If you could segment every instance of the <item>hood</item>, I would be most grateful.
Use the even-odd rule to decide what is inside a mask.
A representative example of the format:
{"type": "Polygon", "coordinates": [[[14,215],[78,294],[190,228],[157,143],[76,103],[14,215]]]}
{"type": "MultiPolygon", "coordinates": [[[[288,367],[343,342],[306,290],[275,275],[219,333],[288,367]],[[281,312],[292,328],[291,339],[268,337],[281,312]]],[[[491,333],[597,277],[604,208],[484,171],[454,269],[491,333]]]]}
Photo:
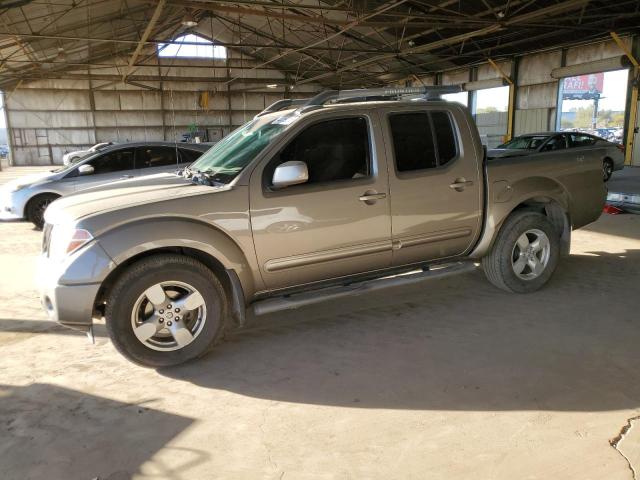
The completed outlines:
{"type": "Polygon", "coordinates": [[[51,172],[42,172],[34,174],[28,175],[17,178],[6,183],[3,187],[5,189],[13,190],[13,188],[19,185],[22,186],[28,186],[48,180],[52,179],[57,176],[57,173],[51,172]]]}
{"type": "Polygon", "coordinates": [[[94,214],[146,204],[168,201],[179,198],[228,190],[230,186],[214,187],[194,184],[189,180],[174,175],[166,174],[170,179],[161,174],[119,182],[115,182],[107,187],[103,186],[84,190],[80,192],[60,198],[51,204],[47,209],[45,215],[45,221],[50,224],[69,223],[94,214]]]}
{"type": "Polygon", "coordinates": [[[494,158],[501,158],[512,157],[525,156],[537,153],[533,150],[526,150],[504,149],[499,149],[497,148],[495,149],[488,150],[487,154],[487,158],[491,159],[494,158]]]}

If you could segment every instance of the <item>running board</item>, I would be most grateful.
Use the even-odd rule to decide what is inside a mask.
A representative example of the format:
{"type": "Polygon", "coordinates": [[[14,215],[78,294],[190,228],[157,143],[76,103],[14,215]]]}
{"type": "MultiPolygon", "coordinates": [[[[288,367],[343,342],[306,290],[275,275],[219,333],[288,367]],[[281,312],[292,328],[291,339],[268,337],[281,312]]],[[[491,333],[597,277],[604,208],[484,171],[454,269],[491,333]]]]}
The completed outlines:
{"type": "Polygon", "coordinates": [[[257,302],[253,305],[254,315],[263,315],[279,311],[294,309],[301,307],[339,298],[363,294],[390,287],[409,285],[427,280],[446,277],[476,270],[476,265],[472,262],[458,262],[449,264],[436,265],[425,271],[420,270],[371,280],[351,283],[340,286],[335,286],[304,292],[266,299],[257,302]]]}

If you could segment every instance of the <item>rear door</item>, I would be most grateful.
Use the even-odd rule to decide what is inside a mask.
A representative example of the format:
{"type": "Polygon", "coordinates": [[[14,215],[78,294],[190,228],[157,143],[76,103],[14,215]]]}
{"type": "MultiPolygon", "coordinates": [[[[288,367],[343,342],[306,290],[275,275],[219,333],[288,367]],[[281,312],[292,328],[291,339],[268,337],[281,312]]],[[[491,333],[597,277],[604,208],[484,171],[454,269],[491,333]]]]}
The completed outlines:
{"type": "Polygon", "coordinates": [[[461,136],[457,122],[467,122],[466,117],[460,112],[454,117],[457,110],[449,111],[436,105],[397,111],[390,109],[385,111],[384,119],[391,202],[393,265],[402,265],[459,255],[465,252],[473,243],[481,227],[482,198],[481,161],[476,156],[475,143],[470,135],[461,136]]]}
{"type": "Polygon", "coordinates": [[[96,157],[82,165],[92,165],[94,172],[91,174],[76,177],[76,189],[79,190],[96,186],[112,182],[118,180],[133,178],[135,174],[134,163],[134,148],[122,148],[124,149],[112,150],[96,157]]]}

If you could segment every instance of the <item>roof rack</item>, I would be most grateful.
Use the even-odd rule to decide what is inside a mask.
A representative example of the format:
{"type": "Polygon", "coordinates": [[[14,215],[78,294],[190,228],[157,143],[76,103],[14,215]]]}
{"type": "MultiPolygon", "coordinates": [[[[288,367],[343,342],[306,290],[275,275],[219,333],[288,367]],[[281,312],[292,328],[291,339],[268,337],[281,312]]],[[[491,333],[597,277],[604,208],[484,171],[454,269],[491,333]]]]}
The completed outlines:
{"type": "Polygon", "coordinates": [[[371,101],[383,101],[398,100],[403,97],[412,96],[428,100],[441,98],[441,95],[461,92],[465,91],[463,85],[452,85],[450,86],[431,86],[396,88],[389,87],[366,89],[338,90],[327,90],[320,93],[309,99],[285,99],[277,101],[256,115],[258,117],[271,113],[283,110],[296,106],[298,107],[299,113],[310,108],[318,108],[328,103],[364,102],[371,101]]]}
{"type": "Polygon", "coordinates": [[[377,101],[384,100],[396,100],[406,96],[419,96],[425,99],[431,99],[438,98],[444,94],[456,93],[464,91],[463,85],[453,85],[449,86],[433,86],[413,87],[395,88],[389,87],[366,89],[338,90],[329,90],[321,92],[309,100],[303,107],[316,106],[321,106],[330,102],[336,103],[345,102],[377,101]]]}
{"type": "Polygon", "coordinates": [[[275,102],[256,115],[256,117],[259,117],[269,113],[280,111],[294,106],[301,106],[307,103],[309,99],[283,99],[275,102]]]}

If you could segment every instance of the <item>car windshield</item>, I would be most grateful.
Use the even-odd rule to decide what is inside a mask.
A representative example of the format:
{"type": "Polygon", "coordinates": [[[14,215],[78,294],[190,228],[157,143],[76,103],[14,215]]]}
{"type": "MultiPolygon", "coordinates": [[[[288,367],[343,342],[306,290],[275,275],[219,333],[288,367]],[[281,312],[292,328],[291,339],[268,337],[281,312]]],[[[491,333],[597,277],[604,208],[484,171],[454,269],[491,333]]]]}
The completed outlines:
{"type": "Polygon", "coordinates": [[[238,129],[219,142],[205,153],[193,164],[188,169],[195,173],[205,173],[216,177],[217,181],[228,183],[232,180],[275,138],[291,124],[290,117],[279,117],[274,120],[271,115],[257,118],[238,129]]]}
{"type": "Polygon", "coordinates": [[[529,136],[523,136],[517,137],[497,147],[497,148],[502,149],[525,150],[534,150],[541,146],[544,141],[548,138],[548,136],[536,135],[531,135],[529,136]]]}

